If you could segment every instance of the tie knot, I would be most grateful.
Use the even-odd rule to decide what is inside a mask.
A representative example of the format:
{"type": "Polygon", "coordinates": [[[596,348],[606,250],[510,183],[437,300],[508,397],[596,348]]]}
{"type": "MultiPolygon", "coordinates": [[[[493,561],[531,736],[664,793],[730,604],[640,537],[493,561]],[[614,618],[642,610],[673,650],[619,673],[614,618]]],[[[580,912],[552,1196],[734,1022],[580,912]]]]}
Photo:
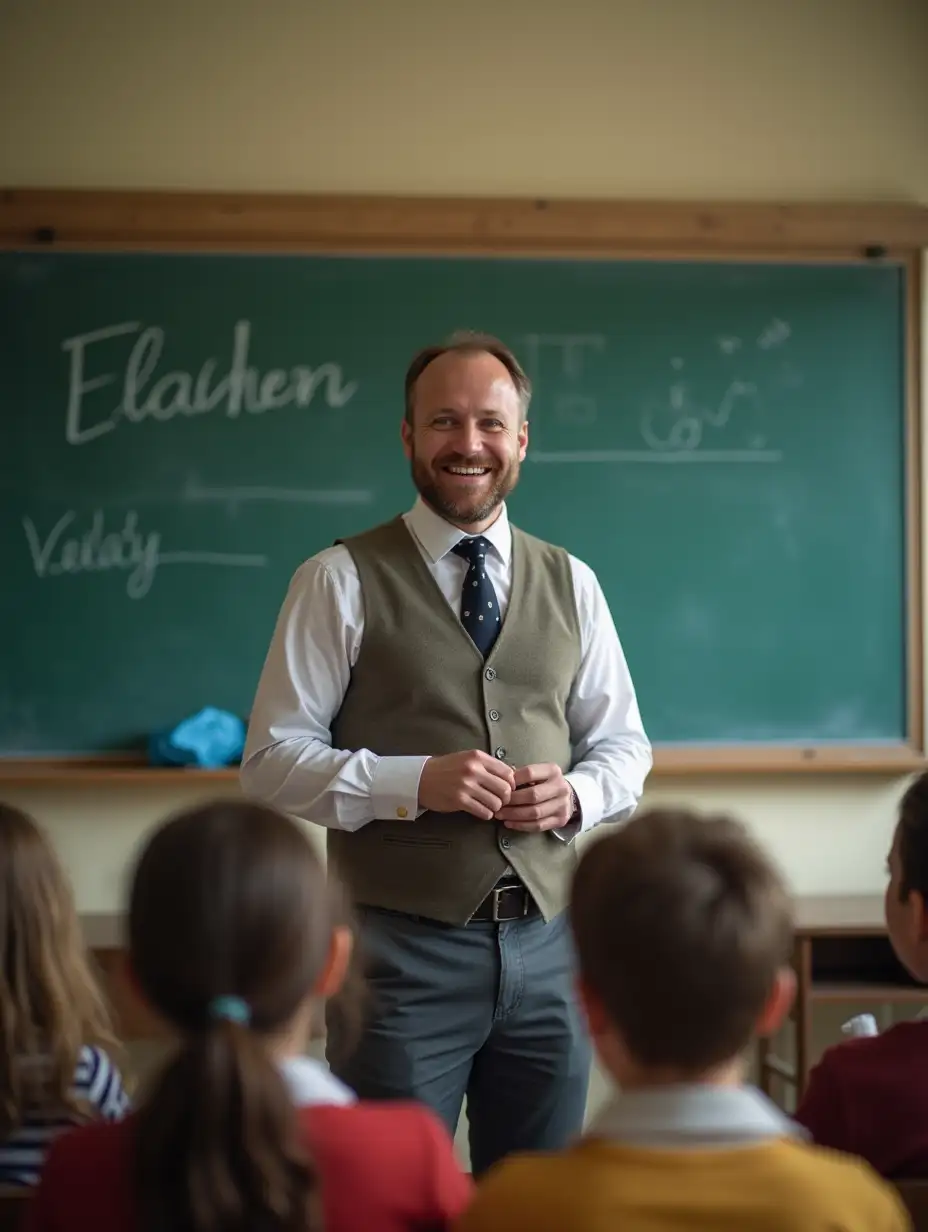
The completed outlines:
{"type": "Polygon", "coordinates": [[[482,563],[490,546],[489,541],[481,535],[477,537],[462,539],[452,550],[455,554],[469,562],[472,567],[482,563]]]}

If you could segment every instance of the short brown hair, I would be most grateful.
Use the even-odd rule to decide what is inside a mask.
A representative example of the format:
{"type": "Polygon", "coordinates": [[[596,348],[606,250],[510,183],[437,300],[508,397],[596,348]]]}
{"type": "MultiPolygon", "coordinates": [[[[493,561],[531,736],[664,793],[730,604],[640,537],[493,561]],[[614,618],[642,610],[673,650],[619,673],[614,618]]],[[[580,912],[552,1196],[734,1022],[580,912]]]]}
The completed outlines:
{"type": "Polygon", "coordinates": [[[601,1001],[633,1057],[642,1065],[670,1067],[695,1076],[737,1056],[749,1041],[779,971],[790,959],[792,932],[791,900],[780,876],[740,824],[726,816],[700,816],[683,808],[651,810],[590,845],[582,857],[573,885],[571,916],[582,976],[601,1001]]]}
{"type": "Polygon", "coordinates": [[[896,847],[901,870],[899,893],[900,900],[905,901],[911,892],[916,891],[928,900],[928,772],[917,777],[907,789],[902,799],[896,838],[896,847]]]}
{"type": "Polygon", "coordinates": [[[138,1112],[134,1141],[134,1182],[142,1232],[176,1228],[189,1232],[259,1228],[269,1232],[317,1232],[322,1226],[318,1177],[299,1128],[292,1100],[269,1050],[269,1040],[286,1028],[312,991],[328,957],[333,929],[348,922],[347,905],[336,883],[325,872],[308,836],[294,821],[270,807],[243,800],[217,801],[183,811],[157,829],[146,845],[134,871],[129,908],[129,946],[134,973],[147,1000],[183,1041],[138,1112]],[[217,1014],[217,1000],[237,1005],[240,1017],[217,1014]]]}
{"type": "Polygon", "coordinates": [[[10,805],[0,804],[0,866],[3,878],[0,908],[0,1134],[5,1139],[29,1115],[67,1115],[76,1120],[87,1119],[90,1110],[74,1096],[75,1071],[83,1045],[101,1045],[112,1052],[117,1048],[104,1001],[89,966],[70,884],[48,837],[29,815],[10,805]]]}
{"type": "Polygon", "coordinates": [[[497,359],[507,370],[520,398],[523,418],[527,414],[532,392],[531,381],[510,348],[493,335],[471,331],[456,331],[443,343],[422,348],[412,359],[405,376],[405,418],[408,423],[413,423],[413,403],[415,386],[420,376],[433,361],[446,353],[456,353],[464,355],[486,353],[497,359]]]}

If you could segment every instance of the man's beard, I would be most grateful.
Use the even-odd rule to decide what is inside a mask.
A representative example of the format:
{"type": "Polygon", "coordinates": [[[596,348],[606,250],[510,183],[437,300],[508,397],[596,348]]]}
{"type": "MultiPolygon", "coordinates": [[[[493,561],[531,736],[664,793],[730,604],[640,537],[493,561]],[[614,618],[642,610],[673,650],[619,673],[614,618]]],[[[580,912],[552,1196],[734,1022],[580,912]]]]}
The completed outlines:
{"type": "Polygon", "coordinates": [[[440,480],[413,454],[411,461],[411,471],[414,484],[425,502],[447,520],[456,524],[467,525],[481,522],[489,518],[515,487],[519,476],[520,464],[518,458],[513,458],[505,468],[499,470],[495,461],[454,456],[442,459],[441,466],[453,465],[464,466],[490,466],[491,470],[489,487],[480,493],[470,496],[465,493],[453,498],[441,489],[440,480]]]}

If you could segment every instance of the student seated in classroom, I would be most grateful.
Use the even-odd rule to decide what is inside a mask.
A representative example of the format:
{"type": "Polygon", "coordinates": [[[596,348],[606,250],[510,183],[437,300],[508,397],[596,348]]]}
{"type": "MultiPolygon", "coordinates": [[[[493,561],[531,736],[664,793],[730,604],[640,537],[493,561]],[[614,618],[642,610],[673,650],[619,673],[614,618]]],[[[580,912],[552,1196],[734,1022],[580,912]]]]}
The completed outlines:
{"type": "MultiPolygon", "coordinates": [[[[811,1074],[796,1117],[818,1143],[862,1157],[885,1177],[896,1179],[928,1176],[928,1021],[911,1021],[898,1024],[880,1035],[850,1039],[826,1051],[811,1074]]],[[[888,860],[889,878],[885,898],[885,915],[890,942],[901,963],[917,981],[928,984],[928,773],[917,778],[904,794],[888,860]]]]}
{"type": "Polygon", "coordinates": [[[135,1112],[120,1124],[83,1128],[55,1142],[26,1219],[28,1232],[167,1232],[406,1232],[446,1228],[468,1202],[472,1183],[458,1167],[446,1129],[427,1109],[411,1104],[360,1103],[324,1066],[304,1055],[323,1001],[337,992],[349,967],[352,938],[339,888],[326,875],[307,834],[293,821],[269,807],[235,799],[182,811],[157,830],[144,848],[133,875],[128,916],[129,964],[137,990],[176,1035],[178,1048],[135,1112]]]}
{"type": "Polygon", "coordinates": [[[0,963],[0,1030],[0,1187],[36,1185],[51,1142],[65,1130],[89,1120],[117,1121],[126,1113],[128,1101],[110,1051],[116,1047],[105,1005],[88,963],[70,885],[48,838],[31,818],[14,807],[0,803],[0,963]]]}
{"type": "Polygon", "coordinates": [[[577,1143],[558,1154],[512,1156],[486,1175],[457,1232],[595,1232],[611,1227],[628,1232],[748,1232],[762,1227],[766,1232],[900,1232],[911,1225],[896,1195],[865,1164],[806,1144],[784,1114],[756,1090],[744,1085],[745,1053],[753,1036],[774,1031],[790,1008],[795,983],[790,964],[792,921],[789,897],[779,876],[736,821],[671,809],[647,812],[586,848],[575,877],[570,911],[579,964],[581,997],[598,1057],[618,1089],[577,1143]]]}

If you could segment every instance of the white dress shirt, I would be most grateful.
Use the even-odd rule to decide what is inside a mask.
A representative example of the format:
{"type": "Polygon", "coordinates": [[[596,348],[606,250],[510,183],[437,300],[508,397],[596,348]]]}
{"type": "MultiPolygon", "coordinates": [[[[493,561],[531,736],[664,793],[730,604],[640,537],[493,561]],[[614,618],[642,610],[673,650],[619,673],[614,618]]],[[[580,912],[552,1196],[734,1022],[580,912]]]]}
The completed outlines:
{"type": "Polygon", "coordinates": [[[278,1066],[294,1106],[299,1107],[324,1105],[329,1106],[348,1106],[358,1101],[355,1093],[332,1074],[328,1067],[315,1059],[305,1055],[299,1055],[280,1060],[278,1066]]]}
{"type": "MultiPolygon", "coordinates": [[[[331,728],[343,701],[363,637],[364,611],[358,571],[346,546],[336,544],[306,561],[295,573],[279,615],[254,702],[241,770],[243,790],[299,818],[352,832],[374,819],[414,818],[423,811],[418,804],[419,777],[428,756],[379,756],[369,749],[350,751],[332,748],[331,728]]],[[[652,761],[629,671],[608,606],[594,572],[571,555],[570,560],[581,641],[581,663],[569,697],[566,713],[574,761],[567,777],[582,809],[580,828],[589,829],[605,818],[624,821],[635,809],[652,761]]],[[[451,551],[468,534],[444,520],[420,499],[403,518],[447,602],[458,615],[467,562],[451,551]]],[[[485,562],[504,619],[511,587],[512,532],[504,506],[495,523],[483,534],[493,547],[485,562]]],[[[574,825],[554,832],[568,840],[578,831],[574,825]]]]}
{"type": "Polygon", "coordinates": [[[781,1138],[807,1139],[808,1135],[757,1089],[749,1086],[725,1086],[703,1083],[634,1089],[618,1093],[602,1107],[585,1131],[584,1136],[646,1150],[729,1149],[781,1138]]]}

